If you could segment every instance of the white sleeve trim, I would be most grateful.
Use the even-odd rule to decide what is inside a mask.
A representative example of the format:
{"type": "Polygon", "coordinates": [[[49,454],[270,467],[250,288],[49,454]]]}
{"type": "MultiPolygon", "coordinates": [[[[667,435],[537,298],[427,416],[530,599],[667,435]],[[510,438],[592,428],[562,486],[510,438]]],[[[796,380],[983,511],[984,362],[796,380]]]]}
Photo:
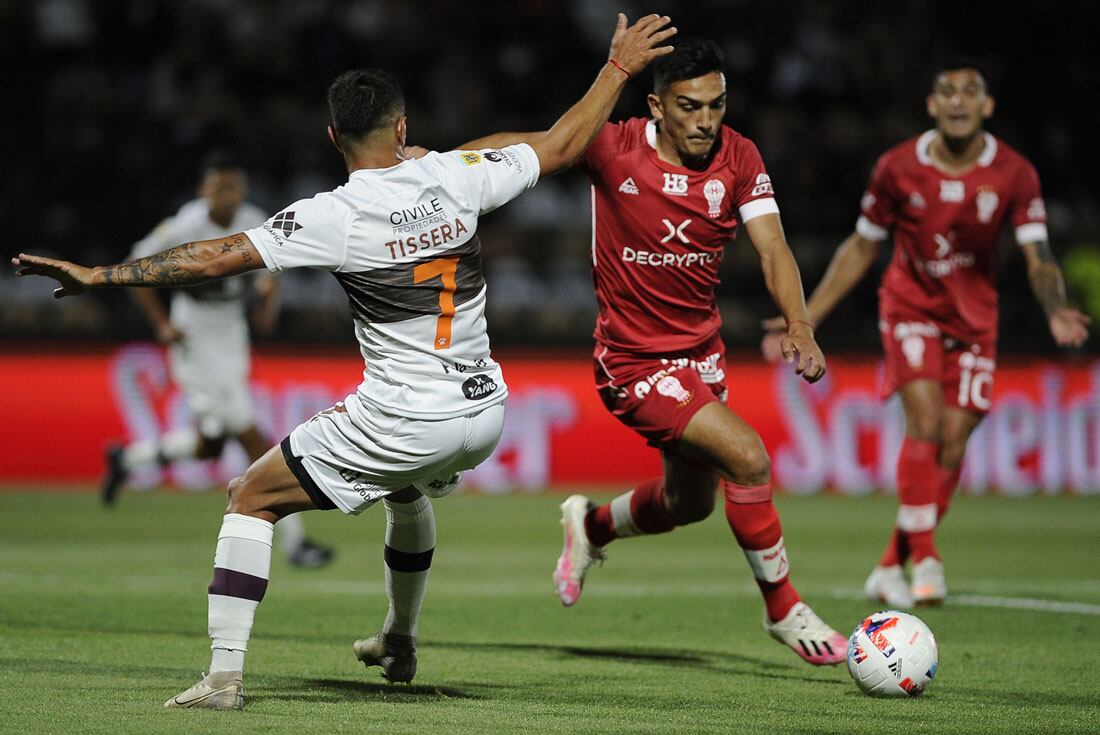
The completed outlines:
{"type": "Polygon", "coordinates": [[[517,154],[522,154],[526,159],[531,168],[533,175],[527,187],[528,189],[533,187],[539,180],[541,173],[540,161],[537,154],[529,144],[525,143],[521,143],[510,146],[517,151],[517,154]]]}
{"type": "Polygon", "coordinates": [[[254,231],[260,228],[255,228],[244,232],[245,236],[250,240],[260,255],[265,265],[269,271],[274,273],[282,270],[281,266],[276,261],[271,251],[263,241],[259,233],[254,231]]]}
{"type": "Polygon", "coordinates": [[[779,214],[779,209],[776,200],[771,197],[767,197],[747,202],[739,207],[739,213],[742,224],[760,216],[771,214],[779,214]]]}
{"type": "Polygon", "coordinates": [[[1035,222],[1022,224],[1015,229],[1015,236],[1018,244],[1022,245],[1049,240],[1047,227],[1045,223],[1040,223],[1035,222]]]}
{"type": "Polygon", "coordinates": [[[873,223],[865,216],[861,215],[858,219],[856,225],[856,232],[865,239],[876,242],[882,241],[887,239],[889,233],[886,229],[873,223]]]}

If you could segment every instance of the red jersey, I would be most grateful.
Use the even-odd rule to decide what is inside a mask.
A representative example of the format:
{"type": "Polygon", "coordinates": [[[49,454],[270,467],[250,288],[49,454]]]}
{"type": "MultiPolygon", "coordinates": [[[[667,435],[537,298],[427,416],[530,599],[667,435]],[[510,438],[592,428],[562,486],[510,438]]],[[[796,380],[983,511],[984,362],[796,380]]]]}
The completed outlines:
{"type": "Polygon", "coordinates": [[[1045,211],[1036,170],[1026,158],[992,135],[985,133],[985,148],[975,164],[963,175],[949,175],[936,168],[928,150],[937,133],[931,130],[888,151],[878,160],[862,202],[857,232],[867,239],[881,241],[893,231],[894,253],[879,290],[882,312],[896,311],[915,312],[936,324],[945,334],[972,343],[996,341],[998,298],[995,282],[997,245],[1006,220],[1014,226],[1017,242],[1023,244],[1047,239],[1045,211]]]}
{"type": "Polygon", "coordinates": [[[661,161],[656,153],[656,123],[639,117],[619,123],[606,123],[578,163],[592,181],[593,235],[593,275],[599,312],[594,336],[600,343],[620,350],[644,353],[664,353],[686,350],[703,343],[715,335],[720,323],[714,292],[725,245],[734,238],[738,223],[778,211],[770,180],[755,144],[723,125],[715,154],[708,168],[698,171],[661,161]]]}

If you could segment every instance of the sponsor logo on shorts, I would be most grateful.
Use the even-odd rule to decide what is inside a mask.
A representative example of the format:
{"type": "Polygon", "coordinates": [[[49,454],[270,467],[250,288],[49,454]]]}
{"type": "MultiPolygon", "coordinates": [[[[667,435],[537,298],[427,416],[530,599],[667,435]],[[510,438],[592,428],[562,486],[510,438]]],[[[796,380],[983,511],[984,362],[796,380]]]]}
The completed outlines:
{"type": "Polygon", "coordinates": [[[468,400],[480,400],[489,396],[498,390],[498,386],[490,376],[486,375],[475,375],[463,382],[462,389],[465,396],[468,400]]]}
{"type": "Polygon", "coordinates": [[[344,468],[339,471],[339,475],[347,482],[352,491],[356,492],[363,500],[372,502],[382,495],[383,491],[377,486],[366,481],[367,477],[363,474],[354,470],[344,468]]]}

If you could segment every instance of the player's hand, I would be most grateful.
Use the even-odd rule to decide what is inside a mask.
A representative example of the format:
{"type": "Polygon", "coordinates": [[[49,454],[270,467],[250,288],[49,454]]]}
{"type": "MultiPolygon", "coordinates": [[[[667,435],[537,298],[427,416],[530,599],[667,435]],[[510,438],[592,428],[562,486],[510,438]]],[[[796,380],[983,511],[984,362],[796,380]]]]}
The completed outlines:
{"type": "Polygon", "coordinates": [[[760,345],[761,352],[765,360],[771,364],[778,363],[783,356],[780,342],[786,337],[786,323],[784,317],[773,317],[762,321],[761,325],[765,332],[760,345]]]}
{"type": "Polygon", "coordinates": [[[619,12],[616,30],[612,39],[609,55],[609,59],[613,59],[628,71],[631,76],[637,75],[654,59],[672,52],[674,47],[660,44],[675,35],[678,30],[674,27],[666,28],[670,21],[669,17],[655,14],[647,15],[628,28],[626,15],[619,12]]]}
{"type": "Polygon", "coordinates": [[[10,261],[17,267],[16,275],[21,277],[31,275],[45,276],[56,280],[61,285],[53,291],[55,298],[81,294],[94,285],[93,278],[94,270],[66,261],[57,260],[38,256],[21,254],[10,261]]]}
{"type": "Polygon", "coordinates": [[[155,330],[155,335],[158,342],[163,345],[172,345],[185,339],[185,333],[173,325],[169,321],[157,326],[155,330]]]}
{"type": "Polygon", "coordinates": [[[402,160],[409,160],[421,158],[431,152],[429,149],[420,146],[412,145],[406,145],[398,150],[398,157],[402,160]]]}
{"type": "Polygon", "coordinates": [[[1088,338],[1088,326],[1091,322],[1091,317],[1075,309],[1068,307],[1062,307],[1053,311],[1049,316],[1049,328],[1056,343],[1062,347],[1080,347],[1088,338]]]}
{"type": "Polygon", "coordinates": [[[795,372],[811,384],[817,381],[825,374],[826,369],[824,356],[816,342],[811,328],[806,324],[799,322],[792,322],[788,328],[786,336],[780,340],[781,353],[785,362],[790,363],[795,363],[795,372]]]}

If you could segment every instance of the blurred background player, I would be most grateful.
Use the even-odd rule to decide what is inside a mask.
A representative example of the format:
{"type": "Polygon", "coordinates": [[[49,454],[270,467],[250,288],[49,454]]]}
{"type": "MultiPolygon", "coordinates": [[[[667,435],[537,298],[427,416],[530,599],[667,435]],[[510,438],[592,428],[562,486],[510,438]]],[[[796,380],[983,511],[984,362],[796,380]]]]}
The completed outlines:
{"type": "MultiPolygon", "coordinates": [[[[1062,347],[1078,347],[1087,340],[1089,317],[1067,305],[1063,276],[1048,243],[1045,209],[1037,173],[1025,157],[982,128],[995,109],[985,76],[973,61],[959,58],[940,67],[927,100],[927,110],[936,127],[885,152],[874,167],[854,232],[841,244],[808,303],[809,320],[817,326],[867,273],[883,241],[892,236],[895,248],[879,289],[879,322],[886,366],[883,396],[899,393],[907,422],[897,468],[899,506],[895,528],[883,555],[864,585],[866,594],[893,607],[940,604],[947,594],[943,568],[934,534],[957,485],[968,439],[990,407],[997,357],[998,295],[995,283],[997,246],[1008,223],[1023,254],[1032,291],[1044,311],[1053,340],[1062,347]],[[906,583],[904,564],[912,562],[912,584],[906,583]]],[[[778,356],[778,337],[773,333],[766,337],[762,349],[772,360],[778,356]]]]}
{"type": "MultiPolygon", "coordinates": [[[[718,333],[720,322],[714,292],[723,253],[742,222],[759,257],[768,290],[789,324],[781,349],[800,375],[814,383],[826,369],[806,313],[799,270],[785,240],[771,182],[755,144],[722,123],[727,97],[722,50],[712,41],[682,37],[673,53],[654,63],[655,86],[648,99],[652,119],[636,118],[604,127],[577,164],[591,179],[594,224],[592,263],[598,309],[594,365],[597,388],[608,411],[662,452],[665,472],[599,508],[579,494],[563,502],[564,548],[553,576],[558,596],[567,607],[577,603],[590,565],[604,558],[604,547],[617,538],[660,533],[707,518],[715,507],[715,489],[723,487],[726,517],[764,596],[764,629],[811,664],[837,664],[845,658],[846,639],[822,621],[801,598],[791,582],[780,520],[773,502],[770,458],[757,432],[726,406],[725,347],[718,333]]],[[[539,139],[537,134],[501,134],[470,142],[463,148],[480,148],[539,139]]]]}
{"type": "MultiPolygon", "coordinates": [[[[227,439],[236,439],[253,463],[271,444],[257,428],[248,383],[250,360],[248,318],[249,285],[254,285],[258,300],[252,320],[260,333],[271,333],[277,318],[277,281],[270,273],[260,275],[230,278],[172,291],[170,312],[166,310],[160,293],[152,289],[133,289],[130,293],[154,331],[157,341],[167,347],[172,378],[184,395],[196,426],[172,430],[154,440],[139,440],[126,445],[107,448],[108,471],[101,490],[103,503],[113,506],[130,472],[140,466],[157,464],[163,467],[177,461],[220,458],[227,439]]],[[[207,157],[202,168],[197,198],[188,202],[134,247],[131,258],[143,258],[183,242],[214,239],[261,225],[268,217],[260,208],[246,200],[248,183],[244,167],[228,151],[215,151],[207,157]]],[[[333,551],[307,540],[301,518],[292,514],[278,523],[280,548],[292,564],[303,567],[319,567],[332,559],[333,551]]]]}

